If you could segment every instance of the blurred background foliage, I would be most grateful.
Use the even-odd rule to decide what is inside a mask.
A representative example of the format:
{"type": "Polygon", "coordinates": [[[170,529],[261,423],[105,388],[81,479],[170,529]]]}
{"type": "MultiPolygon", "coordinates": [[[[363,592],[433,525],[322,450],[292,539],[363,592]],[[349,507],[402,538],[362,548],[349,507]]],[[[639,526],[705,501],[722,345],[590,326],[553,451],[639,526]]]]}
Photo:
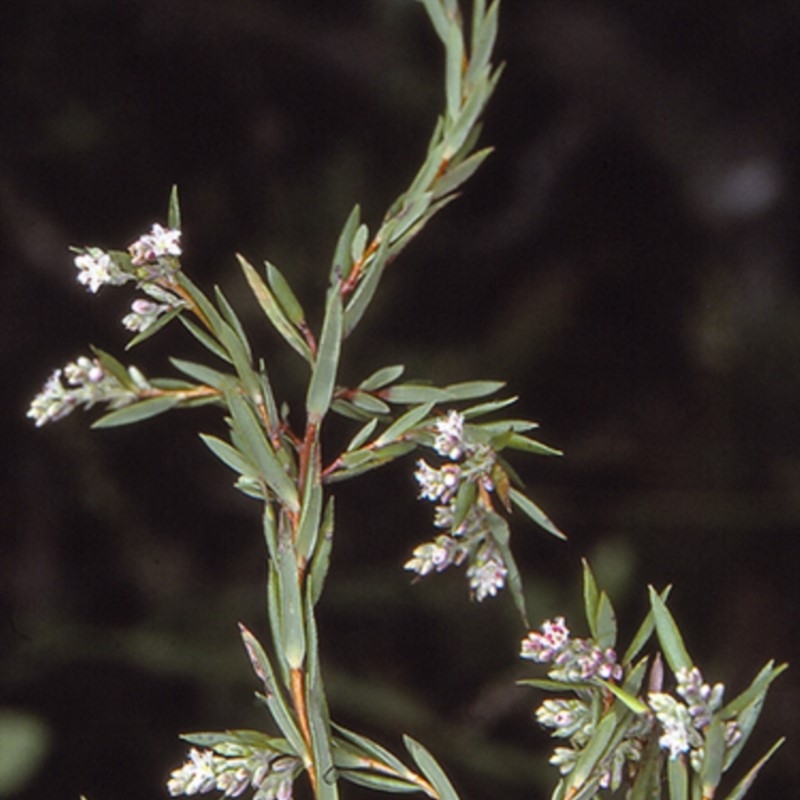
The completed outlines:
{"type": "MultiPolygon", "coordinates": [[[[441,53],[420,6],[405,0],[7,0],[0,35],[0,350],[4,388],[0,594],[0,796],[44,800],[160,797],[167,773],[184,758],[178,731],[263,725],[235,621],[264,634],[264,556],[256,505],[229,488],[230,475],[203,450],[195,431],[220,432],[220,420],[209,408],[100,434],[78,415],[41,432],[23,419],[28,402],[52,369],[86,351],[89,342],[122,354],[128,293],[107,288],[92,298],[76,282],[67,245],[124,246],[164,215],[169,186],[178,182],[183,199],[186,269],[206,289],[218,282],[237,305],[289,401],[302,396],[294,358],[266,326],[235,268],[233,251],[278,263],[318,321],[332,244],[353,202],[360,201],[372,225],[416,170],[441,101],[441,53]]],[[[406,362],[409,374],[444,381],[502,377],[521,398],[519,412],[542,421],[542,439],[566,451],[566,458],[515,462],[534,496],[570,536],[564,545],[520,523],[514,536],[534,619],[565,612],[579,631],[579,556],[587,555],[617,603],[624,637],[645,612],[645,583],[674,583],[673,607],[708,678],[740,690],[768,657],[799,662],[796,534],[800,526],[800,311],[798,211],[800,16],[796,2],[504,0],[499,51],[508,68],[487,118],[484,139],[498,148],[481,173],[389,271],[382,294],[351,343],[344,378],[354,382],[385,363],[406,362]]],[[[466,799],[549,797],[551,743],[531,718],[536,698],[513,682],[530,671],[516,658],[522,632],[508,596],[480,605],[469,603],[463,574],[449,574],[413,585],[400,567],[414,545],[432,533],[428,505],[417,503],[409,462],[339,488],[335,557],[319,620],[334,718],[397,746],[404,730],[425,742],[445,762],[466,799]]],[[[799,680],[794,669],[777,683],[751,750],[753,760],[782,732],[791,737],[751,795],[753,799],[796,796],[799,680]]],[[[165,354],[196,357],[195,345],[176,327],[128,356],[152,375],[169,372],[165,354]]],[[[348,435],[344,422],[331,431],[332,443],[348,435]]]]}

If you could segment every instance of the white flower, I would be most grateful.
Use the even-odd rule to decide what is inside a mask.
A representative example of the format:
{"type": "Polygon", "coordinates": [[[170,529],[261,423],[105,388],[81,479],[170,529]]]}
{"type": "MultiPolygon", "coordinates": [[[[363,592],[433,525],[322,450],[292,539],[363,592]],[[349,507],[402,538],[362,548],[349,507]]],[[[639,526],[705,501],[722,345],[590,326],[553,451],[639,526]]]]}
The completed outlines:
{"type": "Polygon", "coordinates": [[[403,566],[407,570],[413,571],[423,577],[434,571],[441,572],[454,561],[454,549],[451,545],[452,541],[445,537],[441,537],[435,542],[431,542],[420,545],[413,550],[413,557],[403,566]]]}
{"type": "Polygon", "coordinates": [[[439,470],[432,468],[421,458],[417,463],[417,469],[413,475],[420,486],[420,498],[436,501],[440,499],[447,503],[455,495],[460,481],[461,473],[457,465],[446,464],[439,470]]]}
{"type": "Polygon", "coordinates": [[[184,795],[191,795],[208,792],[216,787],[217,778],[215,770],[215,756],[211,750],[199,750],[192,748],[189,753],[189,758],[182,766],[173,771],[167,784],[167,788],[171,796],[184,795]]]}
{"type": "Polygon", "coordinates": [[[95,248],[91,248],[76,256],[73,262],[79,271],[78,280],[81,284],[86,286],[90,292],[96,293],[102,285],[121,285],[132,278],[120,270],[109,254],[95,248]]]}
{"type": "Polygon", "coordinates": [[[464,452],[465,446],[463,435],[464,417],[456,411],[451,410],[447,417],[441,418],[434,424],[438,434],[434,443],[434,448],[440,455],[448,457],[452,460],[458,460],[464,452]]]}
{"type": "Polygon", "coordinates": [[[476,600],[480,602],[488,596],[496,596],[497,592],[503,588],[508,571],[498,557],[493,557],[483,561],[477,561],[470,566],[467,571],[467,576],[476,600]]]}
{"type": "Polygon", "coordinates": [[[521,648],[521,657],[539,662],[547,662],[551,660],[566,647],[569,641],[570,632],[562,615],[552,620],[546,620],[540,627],[540,632],[534,631],[529,632],[528,636],[523,640],[521,648]]]}
{"type": "Polygon", "coordinates": [[[682,753],[688,752],[692,747],[700,744],[699,736],[694,727],[692,718],[687,707],[668,694],[662,693],[649,693],[649,702],[663,731],[659,739],[659,746],[670,751],[670,759],[674,760],[682,753]]]}
{"type": "Polygon", "coordinates": [[[143,235],[128,247],[134,264],[139,266],[157,261],[164,257],[179,257],[182,253],[180,245],[181,231],[176,229],[168,229],[156,223],[152,226],[151,233],[143,235]]]}
{"type": "Polygon", "coordinates": [[[133,301],[131,308],[131,312],[122,319],[122,323],[125,328],[133,332],[142,332],[148,329],[156,322],[160,315],[169,310],[170,306],[166,304],[158,304],[154,302],[140,298],[133,301]]]}

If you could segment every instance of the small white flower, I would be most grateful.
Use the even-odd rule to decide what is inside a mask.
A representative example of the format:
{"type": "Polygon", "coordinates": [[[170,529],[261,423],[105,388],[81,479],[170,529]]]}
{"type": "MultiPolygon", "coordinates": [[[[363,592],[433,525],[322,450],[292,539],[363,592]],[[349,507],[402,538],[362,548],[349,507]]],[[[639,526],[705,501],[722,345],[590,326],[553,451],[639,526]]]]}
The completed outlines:
{"type": "Polygon", "coordinates": [[[138,266],[154,262],[164,257],[179,257],[182,253],[180,245],[181,231],[176,229],[168,229],[156,223],[152,226],[151,233],[143,235],[128,247],[134,264],[138,266]]]}
{"type": "Polygon", "coordinates": [[[484,561],[472,563],[467,571],[470,587],[473,592],[475,599],[479,602],[483,601],[487,596],[496,596],[497,592],[503,588],[508,571],[497,556],[484,561]]]}
{"type": "Polygon", "coordinates": [[[189,753],[189,758],[182,766],[173,771],[167,784],[167,788],[171,796],[175,796],[183,794],[188,796],[207,792],[215,788],[217,779],[215,769],[215,756],[211,750],[199,750],[192,748],[189,753]]]}
{"type": "Polygon", "coordinates": [[[420,486],[420,498],[427,499],[434,501],[441,499],[446,503],[455,495],[461,478],[459,466],[447,464],[438,470],[431,467],[421,458],[417,463],[417,469],[413,475],[420,486]]]}
{"type": "Polygon", "coordinates": [[[152,301],[139,298],[133,301],[131,308],[131,312],[122,319],[122,323],[125,328],[133,332],[144,332],[153,325],[162,314],[170,309],[169,305],[156,303],[152,301]]]}
{"type": "Polygon", "coordinates": [[[570,632],[562,615],[552,620],[546,620],[540,627],[540,631],[531,631],[521,644],[521,657],[539,662],[546,662],[550,661],[565,648],[569,641],[570,632]]]}
{"type": "Polygon", "coordinates": [[[674,760],[682,753],[686,753],[694,746],[700,744],[699,737],[694,728],[693,721],[688,709],[685,705],[666,693],[649,693],[649,703],[663,731],[659,739],[659,746],[670,751],[670,759],[674,760]]]}
{"type": "Polygon", "coordinates": [[[439,454],[452,460],[458,460],[464,452],[465,446],[463,433],[464,417],[456,411],[451,410],[447,417],[441,418],[435,423],[437,434],[434,444],[434,448],[439,454]]]}
{"type": "Polygon", "coordinates": [[[75,257],[74,264],[79,271],[78,280],[81,284],[86,286],[90,292],[96,293],[102,285],[121,285],[132,278],[120,270],[109,254],[95,248],[91,248],[75,257]]]}

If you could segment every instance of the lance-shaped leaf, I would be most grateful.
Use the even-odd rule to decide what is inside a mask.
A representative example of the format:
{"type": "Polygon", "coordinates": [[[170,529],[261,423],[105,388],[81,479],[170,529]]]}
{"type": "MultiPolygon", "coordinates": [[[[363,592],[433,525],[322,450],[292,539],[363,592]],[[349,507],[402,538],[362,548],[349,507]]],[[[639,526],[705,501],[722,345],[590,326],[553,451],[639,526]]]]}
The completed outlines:
{"type": "Polygon", "coordinates": [[[567,777],[567,784],[569,788],[569,797],[578,792],[590,778],[597,767],[606,754],[610,744],[617,730],[618,720],[617,716],[612,710],[602,719],[595,729],[594,733],[586,746],[581,752],[573,769],[567,777]]]}
{"type": "MultiPolygon", "coordinates": [[[[641,651],[651,637],[654,630],[655,626],[652,610],[650,610],[636,632],[632,640],[622,659],[622,664],[625,665],[633,661],[641,651]]],[[[671,591],[671,586],[667,586],[660,594],[662,601],[666,602],[671,591]]]]}
{"type": "Polygon", "coordinates": [[[780,738],[754,766],[736,786],[732,792],[724,800],[741,800],[749,790],[757,777],[760,771],[778,749],[783,745],[785,738],[780,738]]]}
{"type": "Polygon", "coordinates": [[[311,422],[317,423],[326,415],[331,403],[340,357],[343,326],[342,300],[337,285],[333,285],[329,290],[316,362],[310,380],[306,400],[306,411],[311,422]]]}
{"type": "Polygon", "coordinates": [[[461,106],[462,96],[462,69],[464,61],[464,43],[462,33],[458,25],[450,24],[447,34],[445,61],[445,91],[446,105],[448,117],[454,121],[457,117],[461,106]]]}
{"type": "Polygon", "coordinates": [[[325,477],[325,483],[334,483],[349,479],[385,465],[398,458],[412,451],[417,447],[413,442],[400,442],[390,444],[375,450],[358,450],[344,454],[339,460],[339,468],[325,477]]]}
{"type": "Polygon", "coordinates": [[[407,411],[396,420],[379,435],[375,441],[376,449],[398,440],[410,431],[421,424],[428,416],[433,406],[433,402],[427,402],[412,408],[407,411]]]}
{"type": "Polygon", "coordinates": [[[246,333],[242,324],[237,314],[219,287],[215,286],[215,294],[218,306],[224,318],[234,331],[245,352],[247,362],[252,361],[252,353],[246,333]]]}
{"type": "Polygon", "coordinates": [[[359,388],[364,391],[375,391],[383,388],[388,385],[393,383],[401,377],[405,369],[404,365],[391,365],[379,369],[374,372],[367,378],[359,384],[359,388]]]}
{"type": "Polygon", "coordinates": [[[168,209],[168,228],[175,230],[181,230],[181,215],[178,189],[177,185],[173,185],[170,193],[168,209]]]}
{"type": "Polygon", "coordinates": [[[626,691],[610,681],[605,681],[601,679],[596,679],[607,691],[613,695],[632,712],[638,715],[645,714],[649,712],[648,706],[634,695],[626,691]]]}
{"type": "Polygon", "coordinates": [[[299,580],[297,556],[288,537],[280,537],[277,562],[275,566],[275,574],[279,599],[279,635],[278,648],[283,659],[293,671],[302,668],[307,651],[301,592],[299,580]]]}
{"type": "Polygon", "coordinates": [[[602,649],[612,648],[616,645],[617,629],[616,616],[610,599],[605,591],[602,591],[599,598],[595,621],[596,639],[598,646],[602,649]]]}
{"type": "Polygon", "coordinates": [[[307,361],[313,364],[314,358],[308,345],[304,338],[289,318],[272,290],[260,276],[254,267],[241,255],[237,253],[237,259],[248,283],[262,310],[275,329],[293,349],[297,352],[307,361]]]}
{"type": "Polygon", "coordinates": [[[94,346],[90,346],[92,351],[99,361],[104,371],[110,374],[123,386],[134,390],[135,386],[128,371],[120,361],[110,354],[94,346]]]}
{"type": "Polygon", "coordinates": [[[435,183],[432,196],[435,200],[453,192],[472,177],[489,155],[493,152],[494,148],[488,147],[475,153],[456,166],[450,167],[435,183]]]}
{"type": "Polygon", "coordinates": [[[374,432],[378,424],[378,418],[373,418],[364,425],[351,440],[345,449],[347,453],[358,449],[367,442],[374,432]]]}
{"type": "Polygon", "coordinates": [[[232,388],[234,379],[232,375],[225,374],[199,363],[175,358],[169,358],[172,365],[181,372],[194,380],[206,385],[222,391],[232,388]]]}
{"type": "Polygon", "coordinates": [[[484,3],[475,4],[472,27],[472,41],[469,66],[464,79],[468,92],[478,76],[488,67],[497,36],[499,9],[499,0],[495,0],[485,14],[481,13],[484,3]]]}
{"type": "Polygon", "coordinates": [[[447,395],[443,389],[425,384],[417,383],[409,383],[405,384],[397,384],[390,387],[382,392],[382,397],[391,403],[398,404],[414,404],[443,402],[449,399],[447,395]]]}
{"type": "Polygon", "coordinates": [[[332,722],[332,727],[340,735],[333,740],[335,745],[334,756],[336,758],[337,749],[341,748],[345,752],[358,759],[362,768],[370,768],[378,772],[398,777],[406,786],[411,786],[415,791],[419,791],[419,777],[398,758],[385,748],[367,737],[347,729],[332,722]]]}
{"type": "MultiPolygon", "coordinates": [[[[466,419],[474,419],[498,411],[518,401],[518,395],[478,404],[462,411],[462,416],[466,419]]],[[[493,422],[478,424],[478,428],[485,431],[498,433],[508,430],[529,430],[538,427],[537,423],[519,420],[502,420],[493,422]]]]}
{"type": "Polygon", "coordinates": [[[351,256],[352,245],[356,232],[360,225],[360,205],[355,205],[347,219],[339,236],[335,250],[329,280],[330,284],[334,284],[347,278],[349,272],[352,265],[351,256]]]}
{"type": "Polygon", "coordinates": [[[443,44],[447,45],[449,29],[453,23],[449,20],[444,6],[440,0],[420,0],[424,5],[435,30],[443,44]]]}
{"type": "Polygon", "coordinates": [[[684,757],[682,755],[675,758],[671,758],[667,760],[667,775],[669,791],[669,800],[689,800],[689,771],[684,757]]]}
{"type": "Polygon", "coordinates": [[[664,602],[651,585],[649,591],[651,607],[660,644],[667,662],[674,673],[681,669],[690,669],[693,663],[684,644],[682,637],[675,621],[664,602]]]}
{"type": "Polygon", "coordinates": [[[232,470],[243,476],[251,478],[258,476],[258,468],[244,456],[241,452],[231,445],[214,436],[206,434],[200,434],[200,438],[216,457],[232,470]]]}
{"type": "Polygon", "coordinates": [[[567,538],[555,525],[539,506],[517,489],[511,488],[509,492],[509,496],[512,502],[535,523],[557,538],[564,540],[567,538]]]}
{"type": "Polygon", "coordinates": [[[228,391],[225,398],[231,413],[235,428],[241,439],[239,447],[249,460],[257,465],[266,484],[289,510],[296,512],[300,507],[299,499],[296,486],[279,461],[266,437],[264,429],[252,408],[237,391],[228,391]]]}
{"type": "Polygon", "coordinates": [[[308,561],[314,551],[318,537],[322,513],[323,495],[323,490],[316,474],[316,467],[311,467],[307,481],[297,533],[296,545],[297,557],[302,562],[308,561]]]}
{"type": "Polygon", "coordinates": [[[357,408],[370,415],[386,415],[391,413],[391,409],[389,405],[380,399],[370,394],[356,390],[349,398],[350,402],[357,408]]]}
{"type": "Polygon", "coordinates": [[[537,455],[558,456],[564,455],[562,451],[556,449],[513,431],[505,443],[505,447],[519,451],[537,455]]]}
{"type": "Polygon", "coordinates": [[[243,624],[239,623],[239,627],[244,645],[254,671],[257,676],[262,682],[265,690],[263,699],[272,714],[274,720],[282,734],[285,736],[294,752],[300,757],[308,758],[305,743],[295,720],[294,715],[279,685],[276,681],[272,665],[263,648],[256,638],[243,624]]]}
{"type": "Polygon", "coordinates": [[[110,412],[101,417],[90,426],[95,429],[121,426],[136,423],[157,416],[170,410],[180,403],[180,398],[173,395],[149,398],[110,412]]]}
{"type": "Polygon", "coordinates": [[[305,314],[301,305],[285,277],[276,266],[267,261],[266,266],[268,283],[287,318],[295,326],[299,327],[305,324],[305,314]]]}
{"type": "Polygon", "coordinates": [[[158,317],[153,323],[133,337],[125,346],[126,351],[131,349],[153,336],[165,327],[185,310],[183,307],[176,307],[158,317]]]}
{"type": "Polygon", "coordinates": [[[527,612],[521,576],[510,546],[510,529],[505,519],[493,512],[488,512],[488,519],[493,539],[499,550],[507,571],[506,583],[525,627],[530,628],[527,612]]]}
{"type": "Polygon", "coordinates": [[[352,296],[347,304],[344,315],[344,338],[348,337],[360,321],[374,296],[386,266],[390,252],[391,237],[394,226],[394,221],[390,220],[383,225],[377,238],[378,246],[374,254],[366,261],[362,271],[363,276],[352,296]]]}
{"type": "Polygon", "coordinates": [[[308,592],[313,605],[317,604],[321,595],[328,572],[333,541],[334,525],[334,498],[330,496],[324,510],[316,547],[314,551],[308,576],[308,592]]]}
{"type": "Polygon", "coordinates": [[[587,559],[582,559],[583,575],[583,593],[585,613],[586,618],[592,638],[597,639],[597,629],[596,624],[598,607],[600,594],[596,581],[587,559]]]}
{"type": "Polygon", "coordinates": [[[459,800],[459,796],[444,771],[430,752],[421,744],[409,736],[404,734],[403,740],[406,747],[416,764],[435,790],[438,800],[459,800]]]}
{"type": "Polygon", "coordinates": [[[232,359],[223,346],[212,336],[189,319],[185,315],[181,315],[179,320],[186,330],[209,351],[222,360],[232,364],[232,359]]]}
{"type": "Polygon", "coordinates": [[[501,381],[485,380],[480,380],[476,381],[468,381],[449,385],[444,387],[443,391],[447,400],[454,401],[468,400],[478,398],[496,393],[505,386],[505,382],[501,381]]]}
{"type": "Polygon", "coordinates": [[[725,727],[719,715],[715,715],[705,732],[704,752],[700,772],[700,778],[703,797],[710,798],[714,796],[722,775],[726,745],[725,738],[725,727]]]}

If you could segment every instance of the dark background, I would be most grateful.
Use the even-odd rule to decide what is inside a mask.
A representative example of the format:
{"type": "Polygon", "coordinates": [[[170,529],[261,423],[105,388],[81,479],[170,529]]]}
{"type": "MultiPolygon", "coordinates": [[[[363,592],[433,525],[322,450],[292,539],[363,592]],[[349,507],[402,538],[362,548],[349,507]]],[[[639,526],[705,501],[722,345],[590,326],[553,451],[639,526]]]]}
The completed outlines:
{"type": "MultiPolygon", "coordinates": [[[[0,544],[0,747],[7,755],[27,724],[43,755],[26,784],[5,792],[20,799],[165,797],[164,780],[185,755],[179,731],[265,726],[234,622],[264,634],[264,555],[256,505],[229,488],[230,474],[206,453],[195,432],[223,430],[213,409],[177,414],[128,429],[92,433],[83,414],[37,432],[23,414],[49,372],[96,344],[122,355],[129,292],[107,288],[91,297],[76,282],[68,245],[123,247],[164,216],[169,186],[178,182],[183,197],[185,268],[204,288],[220,282],[244,318],[289,402],[302,398],[296,362],[264,322],[236,270],[233,252],[279,264],[317,322],[334,241],[351,205],[359,200],[372,227],[415,172],[441,102],[441,53],[420,6],[407,0],[117,0],[6,0],[0,33],[0,351],[3,379],[2,540],[0,544]]],[[[566,451],[565,459],[517,459],[531,494],[571,537],[564,545],[519,522],[514,537],[534,620],[564,612],[580,633],[579,558],[587,554],[617,605],[624,640],[645,613],[646,584],[675,584],[671,604],[708,679],[740,691],[768,658],[799,662],[796,534],[800,526],[798,199],[800,14],[794,1],[669,2],[505,0],[498,49],[508,68],[487,116],[483,140],[498,149],[476,178],[390,269],[382,293],[348,346],[344,380],[355,382],[379,366],[401,361],[412,375],[446,381],[502,377],[521,398],[517,411],[542,422],[542,439],[566,451]]],[[[522,632],[508,595],[480,605],[468,602],[465,578],[456,571],[413,586],[401,567],[414,545],[431,536],[430,507],[416,502],[410,461],[339,488],[334,562],[319,617],[333,717],[400,749],[400,733],[411,732],[439,755],[466,798],[548,797],[554,776],[545,763],[552,743],[531,718],[537,697],[513,685],[536,670],[516,658],[522,632]]],[[[782,733],[791,737],[750,793],[754,799],[797,796],[798,686],[796,667],[779,680],[735,779],[782,733]]],[[[126,356],[152,375],[170,373],[166,355],[201,356],[178,327],[126,356]]]]}

